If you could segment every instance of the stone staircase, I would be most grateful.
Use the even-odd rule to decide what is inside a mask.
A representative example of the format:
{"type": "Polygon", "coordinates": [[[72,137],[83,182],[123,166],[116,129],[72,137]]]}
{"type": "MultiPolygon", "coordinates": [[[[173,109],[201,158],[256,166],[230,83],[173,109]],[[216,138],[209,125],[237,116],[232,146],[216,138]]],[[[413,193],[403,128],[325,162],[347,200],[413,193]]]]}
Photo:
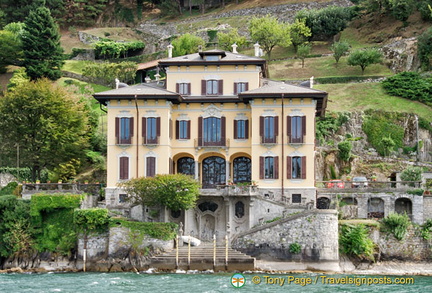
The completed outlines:
{"type": "Polygon", "coordinates": [[[255,259],[238,251],[228,248],[228,262],[226,265],[226,248],[221,246],[216,246],[216,261],[214,264],[214,249],[213,244],[205,243],[198,246],[190,246],[190,262],[188,265],[188,247],[186,244],[178,248],[178,267],[176,264],[176,248],[166,253],[152,257],[151,260],[151,267],[163,271],[180,269],[183,270],[198,270],[202,271],[206,270],[223,271],[240,271],[255,270],[255,259]]]}

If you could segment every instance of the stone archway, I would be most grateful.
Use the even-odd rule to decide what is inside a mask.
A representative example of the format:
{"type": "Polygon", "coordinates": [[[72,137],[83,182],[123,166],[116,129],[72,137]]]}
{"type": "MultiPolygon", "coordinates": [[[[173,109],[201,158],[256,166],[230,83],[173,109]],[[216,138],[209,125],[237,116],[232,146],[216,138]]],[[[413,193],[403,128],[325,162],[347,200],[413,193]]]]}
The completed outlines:
{"type": "Polygon", "coordinates": [[[317,209],[329,209],[330,207],[331,200],[329,198],[325,197],[319,197],[317,200],[317,209]]]}
{"type": "Polygon", "coordinates": [[[370,198],[368,201],[368,218],[383,218],[384,216],[384,200],[380,198],[370,198]]]}
{"type": "Polygon", "coordinates": [[[406,213],[410,218],[412,215],[412,202],[410,199],[406,198],[397,198],[395,202],[395,212],[399,214],[403,214],[406,213]]]}

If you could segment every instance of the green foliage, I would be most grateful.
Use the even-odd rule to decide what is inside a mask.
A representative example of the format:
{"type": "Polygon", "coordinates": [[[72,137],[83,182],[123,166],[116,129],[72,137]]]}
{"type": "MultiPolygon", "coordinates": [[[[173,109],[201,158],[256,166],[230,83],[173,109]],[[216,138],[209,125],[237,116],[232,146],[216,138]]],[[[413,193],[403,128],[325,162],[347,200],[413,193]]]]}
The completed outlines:
{"type": "Polygon", "coordinates": [[[420,13],[423,20],[432,20],[432,14],[430,8],[431,5],[432,7],[432,0],[419,0],[421,1],[417,1],[417,8],[420,13]]]}
{"type": "Polygon", "coordinates": [[[290,33],[291,41],[293,45],[295,52],[298,53],[298,47],[308,41],[308,38],[312,36],[311,29],[307,26],[306,25],[306,20],[304,19],[300,19],[296,18],[294,23],[290,25],[290,33]]]}
{"type": "Polygon", "coordinates": [[[145,45],[142,41],[126,42],[104,41],[99,41],[94,43],[94,47],[95,53],[96,58],[101,58],[105,59],[110,58],[114,59],[122,57],[125,58],[129,55],[135,52],[144,50],[145,45]]]}
{"type": "Polygon", "coordinates": [[[135,178],[121,184],[119,185],[124,188],[130,197],[128,199],[135,205],[157,206],[162,205],[174,211],[185,209],[186,210],[194,206],[199,194],[199,183],[190,176],[178,173],[179,174],[172,174],[156,175],[155,177],[139,178],[135,178]]]}
{"type": "Polygon", "coordinates": [[[426,240],[428,240],[432,239],[432,233],[431,235],[432,229],[432,219],[428,219],[421,227],[421,237],[426,240]]]}
{"type": "Polygon", "coordinates": [[[0,196],[0,257],[6,257],[14,255],[17,256],[24,256],[32,253],[33,240],[32,240],[34,232],[31,225],[29,213],[30,213],[30,205],[29,201],[19,200],[16,196],[10,195],[0,196]]]}
{"type": "Polygon", "coordinates": [[[352,143],[349,141],[343,141],[338,144],[339,154],[340,159],[344,161],[349,161],[350,157],[351,159],[351,155],[352,143]]]}
{"type": "Polygon", "coordinates": [[[81,163],[78,159],[73,159],[69,161],[58,165],[58,166],[54,168],[53,173],[55,174],[54,178],[51,174],[50,179],[52,181],[56,181],[61,180],[65,182],[75,177],[78,173],[81,163]]]}
{"type": "Polygon", "coordinates": [[[312,47],[310,44],[302,44],[298,46],[297,51],[297,57],[302,60],[302,69],[304,66],[304,62],[305,58],[309,55],[312,47]]]}
{"type": "Polygon", "coordinates": [[[30,11],[29,15],[26,19],[22,40],[22,46],[24,54],[23,63],[27,74],[33,81],[44,77],[52,80],[56,80],[62,76],[61,69],[64,63],[63,58],[63,50],[60,44],[60,35],[59,30],[52,17],[49,9],[45,7],[38,7],[37,9],[30,11]]]}
{"type": "Polygon", "coordinates": [[[251,39],[255,42],[259,43],[267,55],[269,61],[271,58],[271,53],[274,47],[277,45],[285,47],[289,46],[291,44],[290,29],[289,25],[284,23],[280,23],[277,18],[269,15],[260,18],[256,17],[252,18],[249,24],[249,30],[251,39]]]}
{"type": "Polygon", "coordinates": [[[217,35],[218,43],[220,47],[224,50],[228,51],[232,50],[232,46],[235,42],[239,48],[245,47],[246,43],[246,37],[242,36],[239,35],[238,32],[237,28],[232,28],[228,33],[218,32],[217,35]]]}
{"type": "Polygon", "coordinates": [[[42,212],[50,212],[56,209],[74,209],[79,207],[81,202],[83,198],[83,195],[77,194],[48,194],[41,193],[32,195],[31,201],[31,205],[30,214],[34,219],[36,224],[41,222],[42,218],[42,212]]]}
{"type": "Polygon", "coordinates": [[[411,225],[411,222],[409,218],[406,214],[401,214],[391,213],[386,217],[382,219],[382,223],[384,224],[383,230],[392,233],[397,240],[402,240],[405,236],[407,232],[407,228],[411,225]]]}
{"type": "Polygon", "coordinates": [[[411,14],[412,14],[414,6],[414,1],[412,0],[391,0],[389,1],[390,5],[390,14],[398,20],[402,21],[406,21],[411,14]]]}
{"type": "Polygon", "coordinates": [[[0,101],[0,139],[3,145],[5,153],[16,154],[16,145],[19,144],[21,165],[32,169],[32,181],[41,178],[41,171],[45,168],[51,168],[75,158],[83,157],[85,148],[88,144],[89,119],[85,103],[76,95],[71,93],[63,87],[58,86],[45,79],[41,79],[35,82],[23,83],[15,87],[13,91],[8,91],[0,101]]]}
{"type": "MultiPolygon", "coordinates": [[[[24,168],[4,167],[0,167],[0,174],[5,173],[10,174],[21,181],[31,181],[31,169],[29,168],[24,168]]],[[[45,169],[41,171],[41,178],[40,178],[42,181],[46,181],[48,177],[48,173],[46,169],[45,169]]]]}
{"type": "Polygon", "coordinates": [[[74,221],[75,226],[78,231],[103,232],[107,231],[107,230],[110,219],[107,209],[97,208],[92,208],[90,209],[79,209],[75,210],[73,215],[74,221]]]}
{"type": "Polygon", "coordinates": [[[83,75],[91,78],[93,82],[97,82],[102,83],[106,85],[113,86],[115,82],[115,78],[117,78],[122,82],[130,84],[134,82],[136,74],[137,64],[134,62],[106,63],[108,62],[102,63],[90,62],[84,67],[83,71],[83,75]]]}
{"type": "Polygon", "coordinates": [[[353,66],[360,66],[363,74],[367,66],[378,63],[380,63],[382,59],[382,54],[378,49],[372,48],[368,48],[361,50],[357,50],[351,53],[348,58],[347,64],[353,66]]]}
{"type": "Polygon", "coordinates": [[[389,136],[385,137],[384,136],[381,140],[381,144],[384,152],[384,156],[389,156],[396,145],[396,144],[393,139],[389,136]]]}
{"type": "Polygon", "coordinates": [[[336,61],[336,63],[337,65],[340,59],[340,58],[348,52],[350,47],[349,43],[345,42],[334,42],[330,48],[336,61]]]}
{"type": "Polygon", "coordinates": [[[0,73],[5,73],[7,65],[19,65],[19,60],[22,56],[21,44],[21,40],[15,36],[12,32],[4,30],[0,32],[0,73]]]}
{"type": "Polygon", "coordinates": [[[9,81],[7,88],[10,91],[12,91],[19,85],[27,83],[31,80],[30,79],[26,73],[25,68],[21,67],[14,71],[12,78],[9,81]]]}
{"type": "Polygon", "coordinates": [[[138,222],[130,221],[123,219],[113,218],[110,222],[110,227],[117,227],[121,226],[129,229],[133,232],[138,232],[150,236],[150,237],[165,240],[170,240],[175,238],[177,229],[178,229],[178,225],[174,223],[150,222],[138,222]]]}
{"type": "Polygon", "coordinates": [[[340,32],[346,28],[349,22],[353,16],[352,12],[350,8],[333,6],[330,6],[325,8],[317,10],[318,9],[305,9],[298,12],[295,17],[297,19],[305,19],[306,26],[310,28],[312,34],[312,38],[316,40],[326,40],[340,32]]]}
{"type": "Polygon", "coordinates": [[[409,194],[421,196],[423,195],[424,191],[423,189],[415,189],[411,190],[407,190],[407,194],[409,194]]]}
{"type": "Polygon", "coordinates": [[[289,252],[293,254],[297,254],[301,252],[301,245],[298,243],[291,243],[289,246],[289,252]]]}
{"type": "Polygon", "coordinates": [[[349,113],[327,112],[325,117],[321,117],[316,123],[316,137],[318,141],[322,144],[325,142],[325,138],[330,135],[335,133],[339,128],[339,127],[349,120],[349,113]]]}
{"type": "Polygon", "coordinates": [[[389,140],[383,139],[384,138],[389,138],[395,143],[392,150],[396,150],[403,146],[404,128],[394,123],[400,120],[401,114],[397,113],[386,112],[369,110],[370,111],[366,111],[366,115],[362,127],[363,131],[367,134],[367,138],[369,142],[376,149],[379,154],[383,156],[389,153],[390,150],[389,147],[394,144],[389,144],[389,140]]]}
{"type": "Polygon", "coordinates": [[[418,37],[418,51],[417,53],[421,63],[422,67],[422,69],[426,70],[430,70],[431,68],[432,52],[432,26],[425,31],[418,37]]]}
{"type": "Polygon", "coordinates": [[[187,33],[173,40],[172,44],[174,48],[173,49],[173,55],[174,57],[179,56],[190,54],[198,52],[198,47],[199,49],[200,45],[203,50],[205,47],[205,41],[201,38],[197,36],[187,33]]]}
{"type": "Polygon", "coordinates": [[[2,188],[0,186],[0,196],[7,195],[13,195],[15,190],[18,186],[18,183],[16,182],[11,182],[6,185],[6,186],[2,188]]]}
{"type": "Polygon", "coordinates": [[[374,260],[373,254],[375,245],[369,237],[369,233],[368,228],[363,224],[353,225],[345,224],[340,226],[339,244],[341,252],[350,255],[356,256],[363,259],[374,260]]]}
{"type": "MultiPolygon", "coordinates": [[[[422,172],[423,172],[422,168],[413,166],[409,166],[402,171],[400,175],[400,179],[403,181],[421,181],[422,176],[422,172]]],[[[409,183],[409,186],[413,186],[416,184],[414,183],[409,183]]]]}
{"type": "Polygon", "coordinates": [[[431,105],[432,103],[432,78],[423,78],[419,73],[415,72],[402,72],[388,78],[382,82],[382,85],[388,94],[395,96],[397,96],[431,105]]]}
{"type": "Polygon", "coordinates": [[[283,217],[280,216],[278,216],[274,218],[269,220],[265,221],[266,224],[274,222],[279,220],[283,217]]]}

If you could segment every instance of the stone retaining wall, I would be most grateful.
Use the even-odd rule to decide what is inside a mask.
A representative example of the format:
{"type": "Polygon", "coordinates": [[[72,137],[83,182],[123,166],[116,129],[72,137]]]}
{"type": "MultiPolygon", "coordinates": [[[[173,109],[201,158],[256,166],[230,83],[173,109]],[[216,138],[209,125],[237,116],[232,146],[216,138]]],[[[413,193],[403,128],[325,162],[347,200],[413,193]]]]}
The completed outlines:
{"type": "Polygon", "coordinates": [[[253,228],[248,232],[240,235],[233,240],[233,248],[241,251],[258,259],[285,261],[312,261],[316,262],[325,261],[338,261],[339,257],[338,238],[338,219],[336,210],[314,210],[301,213],[262,226],[253,228]],[[301,253],[291,253],[289,249],[292,243],[298,243],[301,247],[301,253]]]}

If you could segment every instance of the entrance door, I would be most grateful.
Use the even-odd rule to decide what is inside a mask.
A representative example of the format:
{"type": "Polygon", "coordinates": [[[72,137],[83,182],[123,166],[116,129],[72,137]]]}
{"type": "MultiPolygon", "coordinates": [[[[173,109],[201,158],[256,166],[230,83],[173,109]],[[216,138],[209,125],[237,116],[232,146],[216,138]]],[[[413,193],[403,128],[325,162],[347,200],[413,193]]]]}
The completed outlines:
{"type": "Polygon", "coordinates": [[[203,160],[202,165],[202,188],[214,188],[218,185],[224,185],[226,182],[226,163],[224,159],[219,157],[213,156],[214,157],[209,157],[203,160]]]}

